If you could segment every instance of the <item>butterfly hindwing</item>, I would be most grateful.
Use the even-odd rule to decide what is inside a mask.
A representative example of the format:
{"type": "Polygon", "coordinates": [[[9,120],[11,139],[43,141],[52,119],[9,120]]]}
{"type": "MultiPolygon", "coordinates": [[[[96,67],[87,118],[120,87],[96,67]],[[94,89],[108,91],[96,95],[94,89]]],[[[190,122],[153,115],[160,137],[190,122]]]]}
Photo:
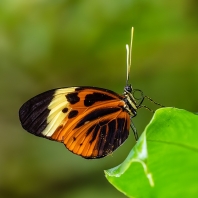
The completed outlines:
{"type": "Polygon", "coordinates": [[[120,146],[125,141],[128,136],[130,125],[130,117],[124,108],[125,103],[122,99],[122,96],[115,93],[109,90],[95,87],[70,87],[66,88],[56,89],[48,91],[33,98],[26,102],[21,108],[19,112],[21,123],[24,129],[33,134],[64,143],[67,148],[74,153],[85,158],[98,158],[106,156],[120,146]]]}

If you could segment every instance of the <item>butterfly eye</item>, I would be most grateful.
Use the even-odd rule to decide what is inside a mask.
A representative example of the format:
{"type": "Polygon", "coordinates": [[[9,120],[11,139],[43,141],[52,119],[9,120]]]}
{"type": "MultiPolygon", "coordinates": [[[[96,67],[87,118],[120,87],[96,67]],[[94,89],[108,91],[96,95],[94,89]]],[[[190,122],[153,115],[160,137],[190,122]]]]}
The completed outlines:
{"type": "Polygon", "coordinates": [[[124,89],[124,91],[131,93],[132,91],[132,86],[130,85],[126,85],[124,89]]]}

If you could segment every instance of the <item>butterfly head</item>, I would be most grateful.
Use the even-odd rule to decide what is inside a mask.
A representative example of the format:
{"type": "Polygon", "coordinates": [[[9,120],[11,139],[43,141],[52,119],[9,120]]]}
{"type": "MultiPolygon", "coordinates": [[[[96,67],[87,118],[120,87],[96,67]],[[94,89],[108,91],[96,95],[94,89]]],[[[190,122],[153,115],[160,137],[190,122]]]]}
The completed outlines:
{"type": "Polygon", "coordinates": [[[128,93],[132,93],[133,90],[132,85],[126,85],[124,89],[124,92],[128,93]]]}

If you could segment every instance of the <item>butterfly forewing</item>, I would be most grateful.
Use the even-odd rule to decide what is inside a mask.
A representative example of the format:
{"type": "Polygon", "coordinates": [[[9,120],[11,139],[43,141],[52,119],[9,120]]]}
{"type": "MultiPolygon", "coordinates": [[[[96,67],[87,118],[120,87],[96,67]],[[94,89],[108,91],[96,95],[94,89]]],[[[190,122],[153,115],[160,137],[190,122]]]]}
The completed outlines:
{"type": "Polygon", "coordinates": [[[98,158],[106,156],[120,146],[125,141],[128,136],[130,125],[130,117],[125,108],[125,103],[122,99],[124,97],[109,90],[95,87],[69,87],[67,88],[55,89],[36,96],[25,103],[21,108],[19,114],[21,123],[24,129],[33,134],[64,143],[67,148],[74,153],[85,158],[98,158]]]}

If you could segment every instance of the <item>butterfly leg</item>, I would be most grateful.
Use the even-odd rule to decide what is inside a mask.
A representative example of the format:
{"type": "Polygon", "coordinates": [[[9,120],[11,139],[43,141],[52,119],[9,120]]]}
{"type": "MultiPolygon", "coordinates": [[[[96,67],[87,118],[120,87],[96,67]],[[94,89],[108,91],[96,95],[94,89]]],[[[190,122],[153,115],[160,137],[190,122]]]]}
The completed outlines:
{"type": "Polygon", "coordinates": [[[132,119],[130,124],[131,128],[133,131],[136,142],[137,142],[139,137],[138,138],[137,128],[136,130],[134,123],[133,125],[132,119]]]}
{"type": "Polygon", "coordinates": [[[144,105],[140,105],[138,108],[138,109],[143,108],[147,109],[148,110],[153,113],[155,113],[155,111],[144,105]]]}

